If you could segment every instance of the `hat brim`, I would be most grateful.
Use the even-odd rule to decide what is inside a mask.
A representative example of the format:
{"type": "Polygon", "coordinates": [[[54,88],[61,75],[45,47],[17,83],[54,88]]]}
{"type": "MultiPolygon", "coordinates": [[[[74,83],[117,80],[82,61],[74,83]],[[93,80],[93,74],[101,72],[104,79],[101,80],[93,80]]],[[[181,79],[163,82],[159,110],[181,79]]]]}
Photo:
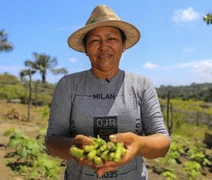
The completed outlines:
{"type": "Polygon", "coordinates": [[[84,46],[83,43],[83,39],[88,32],[96,28],[104,26],[110,26],[115,27],[120,29],[125,33],[126,37],[126,49],[130,48],[138,42],[140,38],[140,33],[138,29],[136,27],[129,23],[124,21],[118,20],[112,20],[108,21],[102,21],[87,25],[85,27],[81,28],[69,36],[68,41],[68,45],[73,49],[80,52],[85,52],[84,46]]]}

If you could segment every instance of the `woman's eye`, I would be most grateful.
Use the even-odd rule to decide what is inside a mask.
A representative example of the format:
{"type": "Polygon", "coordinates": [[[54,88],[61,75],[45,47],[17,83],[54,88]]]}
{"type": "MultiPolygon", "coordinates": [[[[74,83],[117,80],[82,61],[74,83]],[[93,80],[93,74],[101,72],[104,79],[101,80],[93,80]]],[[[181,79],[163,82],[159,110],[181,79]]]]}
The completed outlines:
{"type": "Polygon", "coordinates": [[[107,39],[111,40],[116,40],[116,38],[112,37],[107,39]]]}
{"type": "Polygon", "coordinates": [[[89,41],[91,42],[89,43],[100,41],[97,39],[93,39],[89,41]]]}

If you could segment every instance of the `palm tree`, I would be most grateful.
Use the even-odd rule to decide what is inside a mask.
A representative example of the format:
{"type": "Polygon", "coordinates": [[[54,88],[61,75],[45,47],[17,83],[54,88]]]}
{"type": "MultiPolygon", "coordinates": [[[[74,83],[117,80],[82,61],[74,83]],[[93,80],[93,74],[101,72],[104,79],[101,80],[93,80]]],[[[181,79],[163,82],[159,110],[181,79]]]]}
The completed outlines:
{"type": "Polygon", "coordinates": [[[19,75],[22,81],[25,76],[29,76],[29,93],[28,108],[27,119],[29,122],[30,118],[30,112],[32,101],[32,75],[36,72],[35,70],[27,69],[26,70],[22,70],[19,75]]]}
{"type": "Polygon", "coordinates": [[[203,17],[203,20],[208,24],[206,25],[212,24],[212,13],[209,13],[203,17]]]}
{"type": "Polygon", "coordinates": [[[46,80],[47,71],[49,71],[53,73],[54,74],[67,74],[68,72],[65,68],[55,69],[55,66],[58,64],[57,59],[58,58],[52,58],[48,55],[44,54],[39,54],[35,52],[34,51],[33,55],[35,59],[34,61],[26,60],[25,62],[25,66],[31,67],[33,69],[40,72],[42,79],[42,83],[45,84],[46,80]]]}
{"type": "Polygon", "coordinates": [[[6,31],[5,30],[1,30],[0,33],[0,52],[4,51],[8,52],[6,51],[11,51],[13,48],[12,44],[7,41],[8,37],[8,35],[6,31]]]}

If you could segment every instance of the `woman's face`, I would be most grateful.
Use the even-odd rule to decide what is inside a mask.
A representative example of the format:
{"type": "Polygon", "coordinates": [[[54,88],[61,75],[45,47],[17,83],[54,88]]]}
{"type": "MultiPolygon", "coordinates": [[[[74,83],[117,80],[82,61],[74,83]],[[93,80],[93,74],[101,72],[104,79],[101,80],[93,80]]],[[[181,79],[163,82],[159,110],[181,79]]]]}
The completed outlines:
{"type": "Polygon", "coordinates": [[[120,30],[114,27],[104,26],[106,27],[101,27],[91,30],[87,35],[86,48],[86,52],[88,55],[91,62],[92,67],[101,71],[105,71],[105,72],[119,68],[119,62],[122,54],[126,46],[126,42],[123,42],[121,36],[120,30]]]}

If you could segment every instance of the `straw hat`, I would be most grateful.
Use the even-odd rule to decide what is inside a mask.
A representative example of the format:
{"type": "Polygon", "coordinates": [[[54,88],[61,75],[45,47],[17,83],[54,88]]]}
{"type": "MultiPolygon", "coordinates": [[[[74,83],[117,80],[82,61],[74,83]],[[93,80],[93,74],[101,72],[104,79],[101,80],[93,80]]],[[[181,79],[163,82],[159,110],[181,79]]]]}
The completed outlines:
{"type": "Polygon", "coordinates": [[[83,39],[88,32],[98,27],[107,26],[112,26],[121,29],[125,34],[127,39],[126,40],[126,49],[130,48],[138,42],[140,38],[140,33],[138,29],[133,25],[127,22],[120,20],[120,19],[113,10],[108,7],[104,5],[99,5],[94,9],[84,27],[81,28],[69,36],[68,41],[68,45],[73,49],[80,52],[85,52],[84,46],[83,43],[83,39]]]}

